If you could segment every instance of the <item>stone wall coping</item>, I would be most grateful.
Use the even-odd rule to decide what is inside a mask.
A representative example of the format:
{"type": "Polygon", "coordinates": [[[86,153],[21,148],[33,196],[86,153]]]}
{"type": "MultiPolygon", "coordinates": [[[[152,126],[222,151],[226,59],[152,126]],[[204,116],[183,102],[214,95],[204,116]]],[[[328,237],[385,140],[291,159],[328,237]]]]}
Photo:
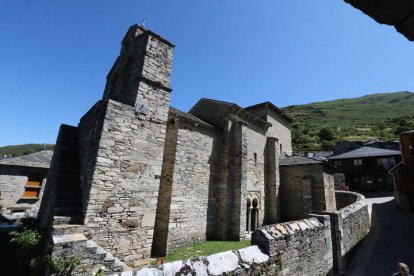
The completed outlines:
{"type": "Polygon", "coordinates": [[[344,194],[351,195],[355,196],[355,202],[351,204],[340,209],[333,213],[337,213],[343,218],[345,218],[352,214],[356,212],[367,205],[365,198],[363,195],[355,192],[347,191],[335,191],[336,194],[344,194]]]}
{"type": "Polygon", "coordinates": [[[196,275],[221,275],[234,272],[239,269],[243,269],[248,268],[253,265],[263,263],[268,261],[270,257],[262,252],[258,246],[255,245],[237,250],[221,252],[205,257],[204,256],[184,261],[177,261],[164,264],[158,267],[145,267],[136,272],[135,276],[160,275],[183,275],[191,275],[192,273],[196,273],[196,275]]]}
{"type": "Polygon", "coordinates": [[[325,225],[316,218],[309,218],[300,220],[276,224],[265,226],[257,230],[261,232],[270,240],[275,240],[284,239],[285,237],[294,235],[299,232],[303,232],[310,229],[323,228],[325,225]]]}

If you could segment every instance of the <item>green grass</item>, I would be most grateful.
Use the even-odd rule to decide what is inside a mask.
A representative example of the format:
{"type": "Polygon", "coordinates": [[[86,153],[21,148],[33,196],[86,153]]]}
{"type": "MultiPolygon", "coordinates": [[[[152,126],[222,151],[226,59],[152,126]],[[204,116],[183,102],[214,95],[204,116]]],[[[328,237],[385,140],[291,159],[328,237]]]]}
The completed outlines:
{"type": "Polygon", "coordinates": [[[245,240],[241,241],[208,241],[197,243],[185,248],[181,248],[171,252],[170,254],[166,256],[166,261],[170,262],[180,260],[184,260],[194,258],[200,256],[206,256],[217,253],[231,250],[235,250],[250,246],[250,240],[245,240]]]}

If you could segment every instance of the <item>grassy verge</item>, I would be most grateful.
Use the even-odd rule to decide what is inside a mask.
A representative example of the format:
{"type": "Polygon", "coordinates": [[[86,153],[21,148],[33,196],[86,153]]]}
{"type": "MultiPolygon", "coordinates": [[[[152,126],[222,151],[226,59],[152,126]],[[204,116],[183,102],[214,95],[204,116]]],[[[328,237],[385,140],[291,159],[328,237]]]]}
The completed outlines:
{"type": "Polygon", "coordinates": [[[178,260],[184,260],[194,258],[200,256],[206,256],[217,253],[231,250],[235,250],[250,246],[250,240],[245,240],[241,241],[209,241],[197,243],[185,248],[181,248],[171,252],[170,254],[166,256],[166,261],[170,262],[178,260]]]}

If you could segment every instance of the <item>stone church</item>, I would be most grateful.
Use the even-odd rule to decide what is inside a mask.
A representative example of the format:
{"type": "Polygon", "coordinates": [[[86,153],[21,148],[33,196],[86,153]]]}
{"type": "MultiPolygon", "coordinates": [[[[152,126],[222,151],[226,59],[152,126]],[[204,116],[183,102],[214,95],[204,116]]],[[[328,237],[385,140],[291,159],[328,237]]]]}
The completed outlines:
{"type": "MultiPolygon", "coordinates": [[[[45,229],[62,225],[75,225],[88,237],[121,260],[137,267],[145,263],[144,258],[164,256],[171,250],[202,240],[238,240],[247,238],[251,232],[263,225],[276,223],[281,220],[279,162],[283,157],[292,155],[291,136],[291,119],[272,103],[267,102],[243,108],[236,104],[203,98],[193,106],[189,112],[183,112],[170,106],[170,78],[172,67],[174,44],[154,33],[136,25],[130,28],[122,42],[121,52],[107,77],[107,82],[103,97],[81,118],[77,127],[61,125],[39,216],[40,226],[45,229]]],[[[332,176],[327,172],[322,179],[320,194],[309,193],[318,198],[319,210],[315,210],[311,205],[304,212],[332,210],[336,209],[332,176]]],[[[303,176],[310,183],[309,177],[303,176]]]]}

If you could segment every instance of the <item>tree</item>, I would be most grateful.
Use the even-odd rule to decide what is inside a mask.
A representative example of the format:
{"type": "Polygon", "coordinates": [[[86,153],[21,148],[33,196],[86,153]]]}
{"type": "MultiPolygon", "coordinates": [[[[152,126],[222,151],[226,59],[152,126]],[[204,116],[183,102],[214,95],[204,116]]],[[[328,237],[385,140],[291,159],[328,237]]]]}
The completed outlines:
{"type": "Polygon", "coordinates": [[[412,121],[411,122],[407,116],[402,117],[394,118],[391,123],[395,123],[395,128],[394,126],[393,132],[395,135],[399,135],[402,132],[414,129],[414,125],[412,121]]]}
{"type": "Polygon", "coordinates": [[[320,140],[323,141],[333,141],[335,137],[333,130],[330,128],[323,128],[319,131],[318,135],[320,140]]]}

